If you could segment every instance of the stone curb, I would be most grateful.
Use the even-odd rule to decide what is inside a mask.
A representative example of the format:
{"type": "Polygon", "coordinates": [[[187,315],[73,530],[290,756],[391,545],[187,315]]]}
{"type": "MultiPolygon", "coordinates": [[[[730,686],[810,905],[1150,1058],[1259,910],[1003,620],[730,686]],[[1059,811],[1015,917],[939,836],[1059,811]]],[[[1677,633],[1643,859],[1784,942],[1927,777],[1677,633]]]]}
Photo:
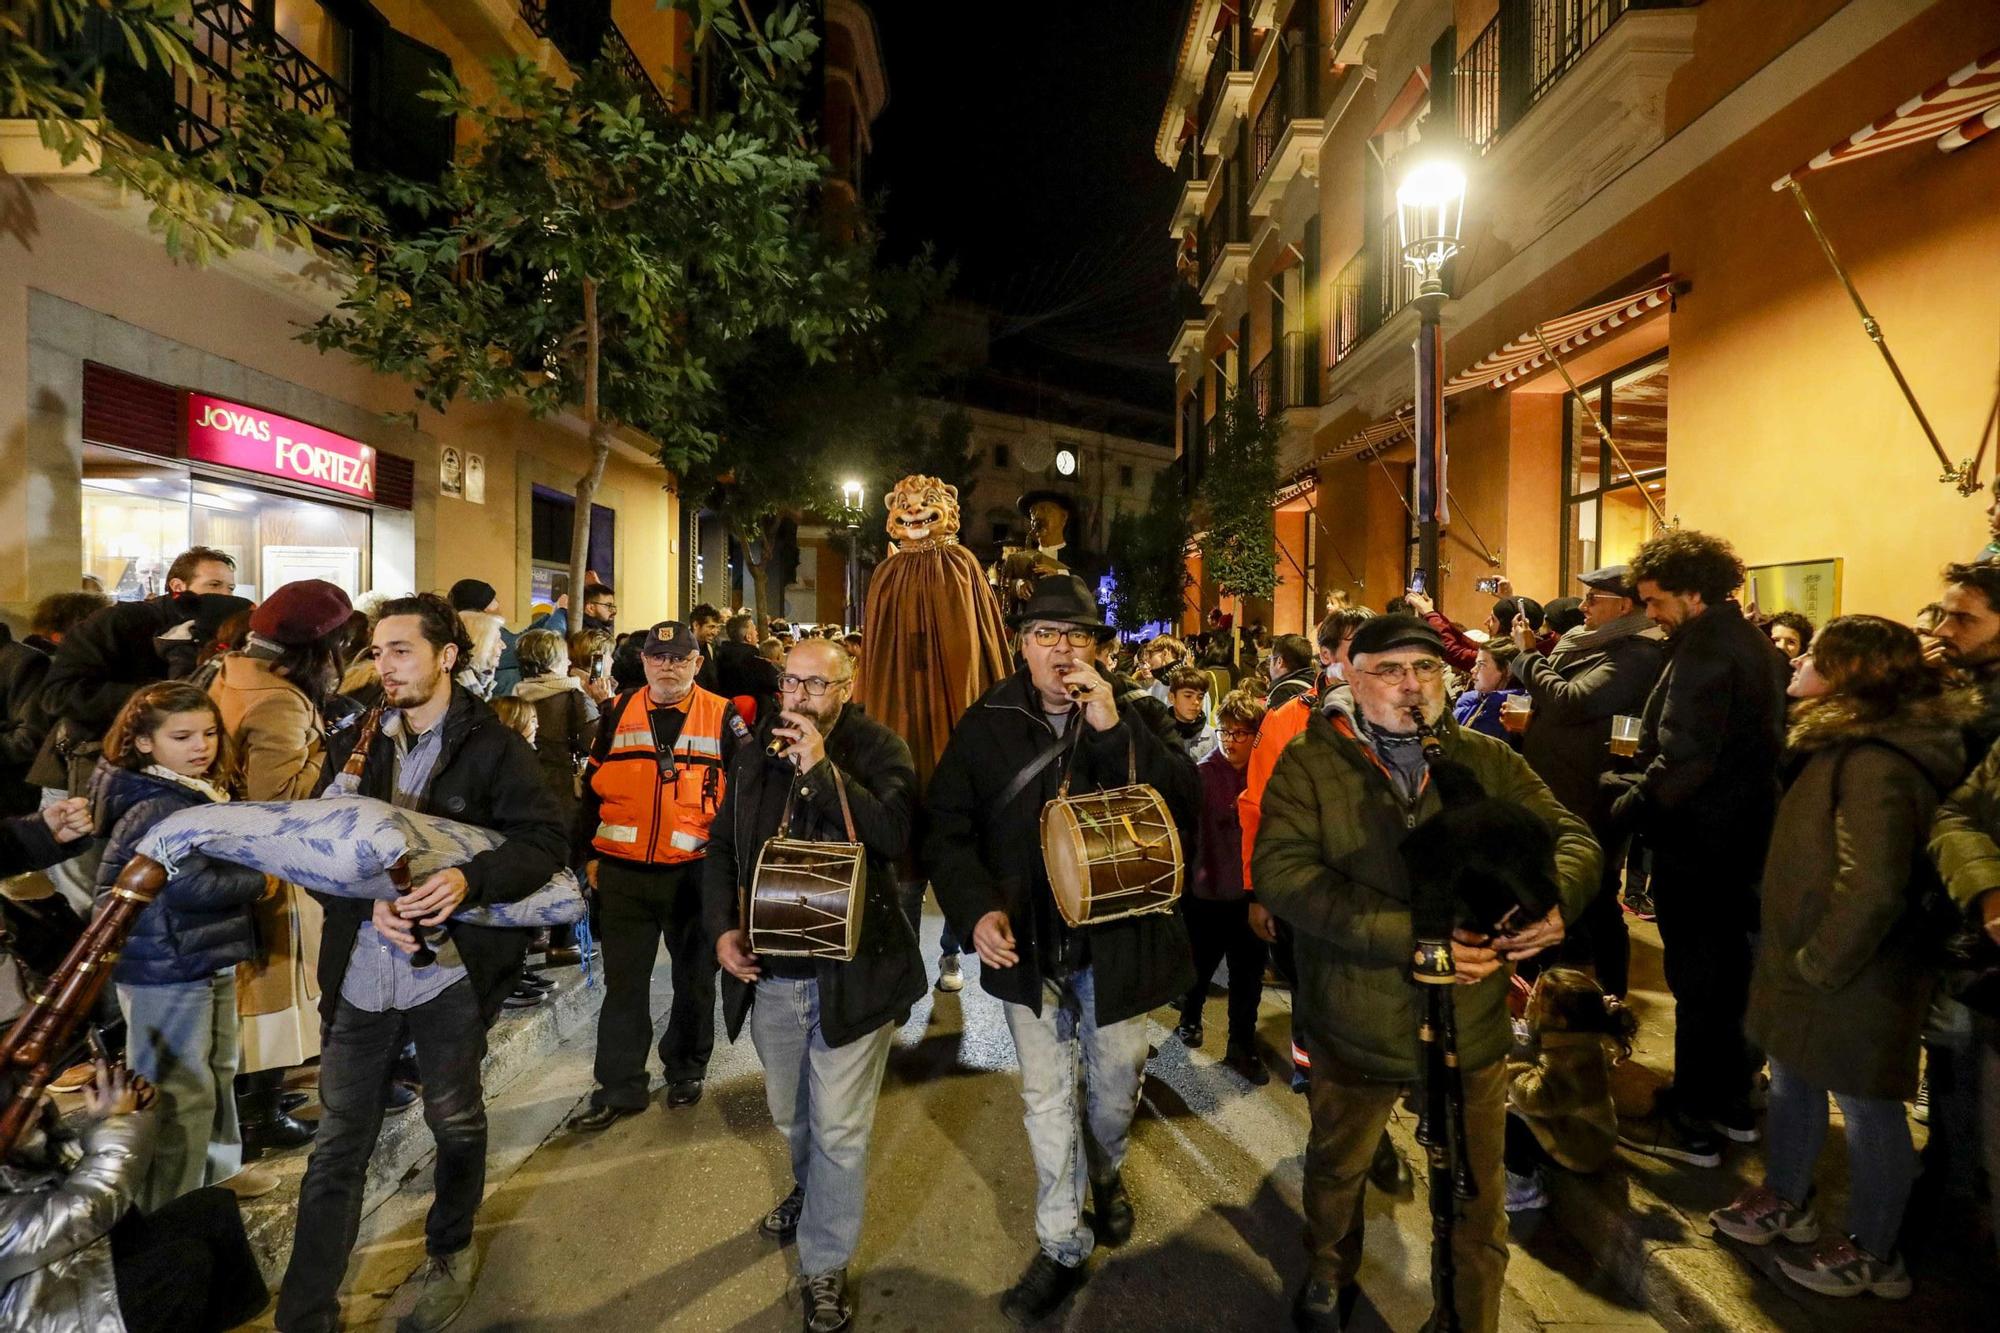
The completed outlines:
{"type": "MultiPolygon", "coordinates": [[[[595,1016],[605,995],[600,964],[597,987],[585,987],[579,970],[565,969],[549,974],[561,978],[558,987],[541,1005],[529,1010],[503,1013],[489,1033],[489,1048],[481,1071],[488,1102],[595,1016]]],[[[273,1192],[242,1204],[246,1232],[263,1273],[275,1292],[287,1262],[296,1225],[298,1197],[309,1147],[259,1161],[280,1174],[283,1183],[273,1192]]],[[[363,1217],[371,1213],[431,1159],[434,1146],[419,1105],[387,1118],[370,1163],[364,1190],[363,1217]]]]}

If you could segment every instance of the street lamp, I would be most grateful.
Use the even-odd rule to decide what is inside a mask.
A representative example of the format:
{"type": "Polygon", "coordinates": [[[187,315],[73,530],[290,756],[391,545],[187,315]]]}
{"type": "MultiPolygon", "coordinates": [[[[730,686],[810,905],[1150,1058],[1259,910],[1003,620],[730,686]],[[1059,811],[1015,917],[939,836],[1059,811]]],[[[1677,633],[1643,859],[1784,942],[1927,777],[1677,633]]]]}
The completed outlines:
{"type": "Polygon", "coordinates": [[[841,488],[848,533],[846,600],[844,615],[845,628],[851,632],[859,627],[858,588],[858,533],[863,511],[863,485],[858,479],[847,479],[841,488]]]}
{"type": "Polygon", "coordinates": [[[1415,397],[1416,489],[1415,506],[1419,529],[1418,568],[1430,597],[1441,601],[1438,574],[1439,529],[1446,516],[1446,480],[1443,406],[1441,313],[1446,299],[1440,269],[1458,250],[1466,190],[1466,174],[1450,154],[1416,149],[1396,191],[1399,237],[1403,258],[1415,271],[1419,286],[1413,301],[1420,315],[1420,330],[1414,346],[1417,388],[1415,397]]]}

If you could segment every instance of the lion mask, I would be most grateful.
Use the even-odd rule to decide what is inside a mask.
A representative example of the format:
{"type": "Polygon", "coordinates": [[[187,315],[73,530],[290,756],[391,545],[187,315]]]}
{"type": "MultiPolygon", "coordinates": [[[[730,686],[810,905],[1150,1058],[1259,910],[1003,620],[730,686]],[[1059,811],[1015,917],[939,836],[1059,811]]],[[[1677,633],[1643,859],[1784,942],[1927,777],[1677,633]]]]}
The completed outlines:
{"type": "Polygon", "coordinates": [[[953,538],[959,530],[960,516],[957,488],[931,476],[913,475],[902,478],[885,498],[887,512],[886,529],[891,539],[899,543],[953,538]]]}

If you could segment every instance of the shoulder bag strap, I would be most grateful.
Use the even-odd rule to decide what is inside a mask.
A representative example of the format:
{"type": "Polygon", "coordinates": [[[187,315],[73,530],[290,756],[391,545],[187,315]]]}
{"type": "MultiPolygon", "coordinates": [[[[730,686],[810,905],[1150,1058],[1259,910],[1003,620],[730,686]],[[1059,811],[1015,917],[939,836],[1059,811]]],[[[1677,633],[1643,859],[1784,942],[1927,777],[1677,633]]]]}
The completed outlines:
{"type": "Polygon", "coordinates": [[[1003,790],[996,804],[995,811],[1004,810],[1014,801],[1051,761],[1063,752],[1070,742],[1067,730],[1064,735],[1056,737],[1021,768],[1003,790]]]}

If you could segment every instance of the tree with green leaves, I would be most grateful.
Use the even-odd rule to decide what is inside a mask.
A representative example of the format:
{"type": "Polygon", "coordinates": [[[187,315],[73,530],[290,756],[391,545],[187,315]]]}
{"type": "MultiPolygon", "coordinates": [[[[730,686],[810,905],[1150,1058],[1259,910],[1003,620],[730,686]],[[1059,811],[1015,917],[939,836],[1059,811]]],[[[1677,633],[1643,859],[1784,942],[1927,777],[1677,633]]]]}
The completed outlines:
{"type": "Polygon", "coordinates": [[[1196,496],[1204,570],[1223,594],[1247,600],[1269,601],[1278,587],[1278,561],[1274,506],[1278,489],[1278,430],[1276,420],[1262,416],[1248,393],[1243,392],[1221,403],[1210,440],[1211,454],[1196,496]]]}
{"type": "Polygon", "coordinates": [[[1154,475],[1148,506],[1141,510],[1120,510],[1109,524],[1107,547],[1110,554],[1111,593],[1106,610],[1113,624],[1129,633],[1146,624],[1177,622],[1183,609],[1186,583],[1185,561],[1190,525],[1187,505],[1180,492],[1179,472],[1168,468],[1154,475]]]}
{"type": "Polygon", "coordinates": [[[425,220],[417,228],[384,226],[355,238],[365,259],[346,298],[307,335],[321,349],[339,349],[410,382],[418,403],[442,412],[454,399],[520,401],[536,416],[575,411],[589,435],[590,463],[576,483],[569,584],[583,583],[590,509],[620,425],[650,436],[665,467],[682,476],[711,457],[726,438],[730,404],[717,373],[734,359],[776,344],[810,367],[878,317],[854,263],[833,247],[815,221],[815,195],[828,164],[809,141],[797,105],[816,39],[799,6],[780,7],[758,28],[739,23],[718,0],[699,0],[697,41],[709,43],[734,86],[733,109],[716,113],[658,105],[612,59],[597,60],[568,85],[528,60],[496,64],[494,94],[484,100],[449,78],[429,96],[473,127],[471,143],[435,186],[402,180],[381,186],[386,201],[425,220]]]}

